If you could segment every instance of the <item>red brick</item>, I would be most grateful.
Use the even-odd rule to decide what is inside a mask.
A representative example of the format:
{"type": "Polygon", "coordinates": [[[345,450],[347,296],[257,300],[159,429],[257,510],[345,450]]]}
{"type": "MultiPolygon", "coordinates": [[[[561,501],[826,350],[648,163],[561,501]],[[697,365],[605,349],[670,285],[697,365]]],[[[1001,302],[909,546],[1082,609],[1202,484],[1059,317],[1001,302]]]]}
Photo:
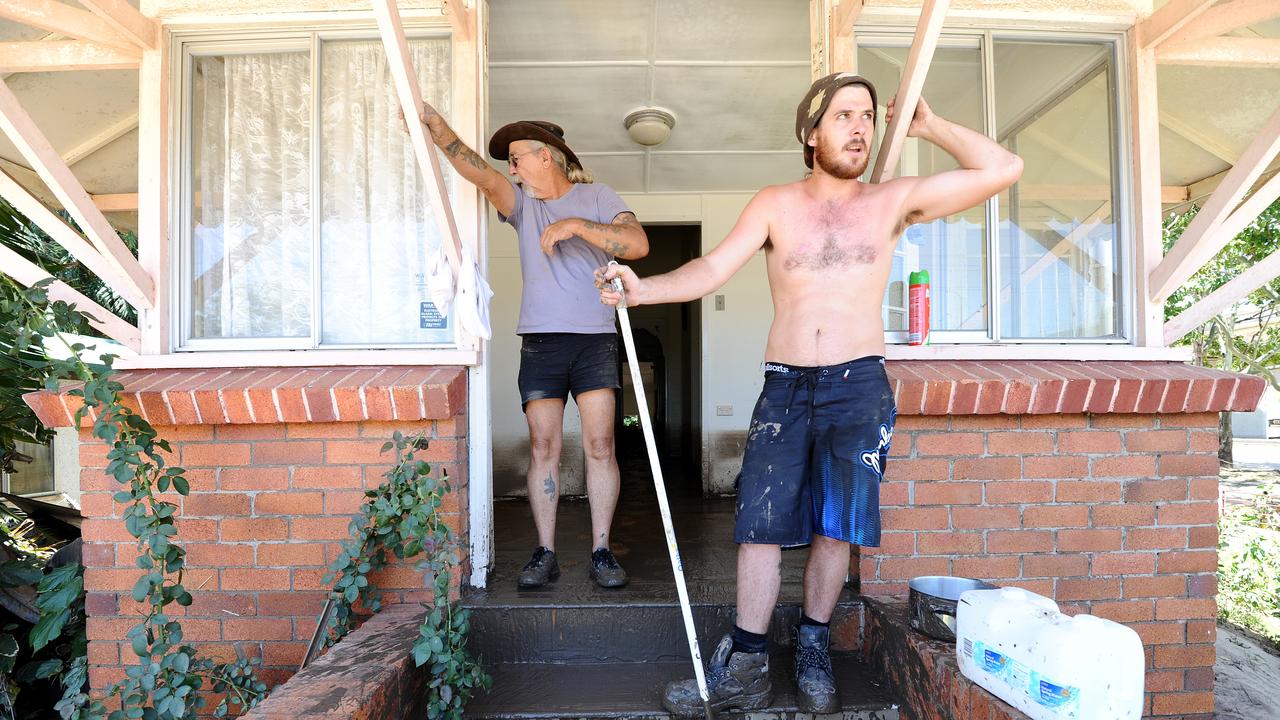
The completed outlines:
{"type": "MultiPolygon", "coordinates": [[[[361,508],[367,499],[365,493],[360,491],[349,491],[345,492],[324,492],[325,515],[342,515],[349,516],[359,513],[361,508]]],[[[450,497],[456,497],[456,493],[451,493],[450,497]]]]}
{"type": "Polygon", "coordinates": [[[326,592],[294,592],[263,592],[259,594],[259,614],[265,616],[295,616],[302,617],[317,616],[321,611],[327,596],[326,592]]]}
{"type": "Polygon", "coordinates": [[[1129,623],[1153,620],[1154,615],[1153,602],[1149,600],[1127,600],[1119,601],[1093,602],[1091,608],[1091,613],[1099,617],[1122,623],[1129,623]]]}
{"type": "Polygon", "coordinates": [[[1018,416],[1003,414],[964,415],[953,414],[949,420],[949,425],[943,426],[955,430],[976,430],[986,433],[998,430],[1017,430],[1020,426],[1020,421],[1018,416]]]}
{"type": "Polygon", "coordinates": [[[1183,689],[1183,670],[1148,671],[1146,675],[1145,688],[1148,694],[1156,692],[1164,692],[1183,689]]]}
{"type": "Polygon", "coordinates": [[[1076,554],[1067,555],[1049,554],[1047,555],[1028,555],[1023,557],[1023,576],[1030,578],[1039,577],[1062,577],[1083,576],[1088,574],[1089,562],[1087,556],[1076,554]]]}
{"type": "Polygon", "coordinates": [[[1023,458],[1023,478],[1077,478],[1089,476],[1088,458],[1064,456],[1031,456],[1023,458]]]}
{"type": "Polygon", "coordinates": [[[1189,447],[1188,443],[1187,430],[1144,430],[1142,431],[1131,431],[1125,435],[1125,447],[1130,452],[1186,452],[1189,447]]]}
{"type": "Polygon", "coordinates": [[[1021,460],[1016,457],[981,457],[979,458],[962,458],[956,460],[953,470],[953,478],[957,480],[996,480],[1015,479],[1021,477],[1021,460]]]}
{"type": "Polygon", "coordinates": [[[197,543],[186,544],[187,557],[190,564],[197,567],[213,567],[250,566],[254,565],[254,551],[252,546],[247,544],[237,544],[219,543],[215,544],[197,543]]]}
{"type": "Polygon", "coordinates": [[[1189,643],[1215,643],[1217,635],[1217,626],[1215,620],[1191,620],[1186,623],[1186,641],[1189,643]]]}
{"type": "Polygon", "coordinates": [[[1132,550],[1173,549],[1183,549],[1187,547],[1187,532],[1185,528],[1178,528],[1131,528],[1126,531],[1125,544],[1125,549],[1132,550]]]}
{"type": "Polygon", "coordinates": [[[319,488],[323,489],[344,488],[361,488],[363,484],[363,475],[360,467],[350,466],[316,466],[314,467],[295,467],[292,471],[291,487],[296,488],[319,488]]]}
{"type": "Polygon", "coordinates": [[[1092,523],[1094,527],[1135,526],[1149,526],[1155,523],[1155,507],[1148,505],[1121,505],[1092,505],[1092,523]]]}
{"type": "Polygon", "coordinates": [[[1183,413],[1160,416],[1160,427],[1165,428],[1212,428],[1216,430],[1219,426],[1220,416],[1218,412],[1206,412],[1202,413],[1183,413]]]}
{"type": "Polygon", "coordinates": [[[1183,575],[1158,575],[1149,577],[1137,576],[1124,578],[1124,597],[1129,598],[1163,598],[1184,596],[1186,592],[1186,581],[1183,575]]]}
{"type": "Polygon", "coordinates": [[[1217,550],[1198,550],[1186,552],[1174,551],[1160,553],[1160,573],[1211,573],[1217,569],[1217,550]]]}
{"type": "Polygon", "coordinates": [[[1120,481],[1095,480],[1059,480],[1056,485],[1055,497],[1058,502],[1081,502],[1090,503],[1119,501],[1121,497],[1121,485],[1120,481]]]}
{"type": "Polygon", "coordinates": [[[282,640],[294,640],[292,620],[285,618],[229,618],[223,621],[223,640],[250,640],[259,641],[282,640]]]}
{"type": "Polygon", "coordinates": [[[1194,668],[1186,671],[1185,686],[1186,690],[1203,690],[1210,691],[1214,689],[1214,683],[1215,677],[1213,668],[1194,668]]]}
{"type": "Polygon", "coordinates": [[[106,642],[93,642],[89,644],[87,649],[88,661],[90,665],[115,665],[121,663],[120,654],[120,648],[119,644],[106,642]]]}
{"type": "Polygon", "coordinates": [[[282,518],[259,518],[238,519],[230,518],[220,521],[220,538],[223,542],[283,540],[288,537],[288,522],[282,518]]]}
{"type": "Polygon", "coordinates": [[[918,483],[915,488],[915,505],[973,505],[982,503],[982,484],[975,482],[945,482],[943,483],[918,483]]]}
{"type": "Polygon", "coordinates": [[[1053,453],[1054,449],[1054,438],[1052,433],[1043,431],[1023,431],[1021,432],[990,432],[987,439],[988,451],[991,455],[1027,455],[1053,453]]]}
{"type": "Polygon", "coordinates": [[[1220,471],[1220,463],[1216,455],[1206,454],[1199,455],[1166,455],[1160,456],[1160,474],[1167,477],[1174,476],[1184,476],[1217,477],[1220,471]]]}
{"type": "MultiPolygon", "coordinates": [[[[322,590],[327,591],[331,589],[332,583],[323,582],[327,572],[326,568],[294,568],[290,570],[292,578],[292,588],[296,591],[315,591],[322,590]]],[[[376,583],[386,590],[394,586],[379,578],[376,583]]],[[[421,578],[411,587],[419,588],[423,586],[423,582],[421,578]]]]}
{"type": "Polygon", "coordinates": [[[263,543],[258,546],[257,557],[258,566],[275,567],[292,567],[325,565],[325,550],[323,544],[313,543],[263,543]]]}
{"type": "Polygon", "coordinates": [[[1057,580],[1056,597],[1057,601],[1087,600],[1105,600],[1116,599],[1120,597],[1121,582],[1119,578],[1104,579],[1092,578],[1086,579],[1065,578],[1057,580]]]}
{"type": "Polygon", "coordinates": [[[386,441],[371,440],[339,441],[326,442],[326,461],[331,464],[365,464],[390,463],[394,462],[394,455],[389,451],[385,454],[380,451],[386,441]]]}
{"type": "Polygon", "coordinates": [[[286,436],[292,439],[354,439],[360,435],[360,424],[351,422],[318,422],[314,423],[286,424],[286,436]]]}
{"type": "Polygon", "coordinates": [[[1156,556],[1151,553],[1101,553],[1094,556],[1091,563],[1091,574],[1095,576],[1151,574],[1155,572],[1156,556]]]}
{"type": "Polygon", "coordinates": [[[290,536],[294,539],[311,540],[340,540],[349,538],[349,530],[350,518],[342,517],[335,518],[323,517],[300,517],[292,519],[291,524],[290,536]]]}
{"type": "Polygon", "coordinates": [[[323,513],[323,492],[310,492],[290,491],[288,492],[264,492],[256,494],[254,501],[254,514],[259,516],[268,515],[317,515],[323,513]]]}
{"type": "Polygon", "coordinates": [[[977,557],[957,557],[953,559],[952,571],[956,576],[990,580],[1001,579],[1010,579],[1019,577],[1019,558],[1015,556],[979,556],[977,557]]]}
{"type": "Polygon", "coordinates": [[[245,568],[230,568],[221,571],[221,586],[223,590],[260,591],[289,590],[289,571],[281,569],[245,568]]]}
{"type": "Polygon", "coordinates": [[[1215,599],[1192,599],[1176,598],[1157,598],[1157,620],[1195,620],[1212,618],[1216,617],[1217,609],[1215,599]]]}
{"type": "Polygon", "coordinates": [[[1086,416],[1079,414],[1042,414],[1040,415],[1023,415],[1021,419],[1021,427],[1025,430],[1041,429],[1064,430],[1084,429],[1089,426],[1086,416]]]}
{"type": "Polygon", "coordinates": [[[910,482],[895,482],[885,481],[880,484],[880,501],[881,507],[906,506],[910,504],[910,493],[912,485],[910,482]]]}
{"type": "Polygon", "coordinates": [[[984,437],[982,433],[965,433],[949,432],[947,433],[922,433],[916,436],[915,441],[916,452],[918,456],[941,455],[949,456],[966,455],[975,455],[983,452],[983,443],[984,437]]]}
{"type": "Polygon", "coordinates": [[[1188,527],[1188,536],[1187,549],[1217,548],[1218,543],[1218,528],[1214,526],[1188,527]]]}
{"type": "Polygon", "coordinates": [[[1053,538],[1051,532],[1045,531],[1017,530],[1013,531],[992,531],[988,533],[987,542],[988,552],[993,554],[1004,553],[1050,552],[1053,548],[1053,538]]]}
{"type": "Polygon", "coordinates": [[[1218,589],[1217,576],[1213,574],[1204,574],[1189,576],[1187,584],[1189,597],[1200,598],[1216,598],[1218,589]]]}
{"type": "Polygon", "coordinates": [[[997,528],[1005,529],[1021,527],[1018,507],[1001,506],[999,507],[956,507],[951,509],[951,517],[953,526],[958,529],[974,529],[997,528]]]}
{"type": "Polygon", "coordinates": [[[205,493],[195,492],[184,498],[182,502],[182,516],[187,517],[209,517],[246,516],[250,514],[251,500],[249,495],[242,493],[205,493]]]}
{"type": "Polygon", "coordinates": [[[1054,483],[1047,481],[993,481],[986,483],[985,492],[986,502],[990,505],[1047,503],[1052,501],[1054,493],[1054,483]]]}
{"type": "Polygon", "coordinates": [[[1091,415],[1091,426],[1096,428],[1137,429],[1151,429],[1154,425],[1155,416],[1150,415],[1118,413],[1091,415]]]}
{"type": "MultiPolygon", "coordinates": [[[[1216,655],[1214,645],[1200,645],[1166,646],[1154,648],[1155,667],[1162,668],[1181,667],[1185,668],[1196,667],[1213,667],[1216,655]]],[[[1159,609],[1156,613],[1159,617],[1159,609]]]]}
{"type": "Polygon", "coordinates": [[[883,580],[905,580],[924,575],[950,575],[950,559],[943,557],[925,557],[909,558],[889,557],[881,560],[878,577],[883,580]]]}
{"type": "Polygon", "coordinates": [[[196,617],[205,616],[220,618],[231,616],[251,616],[257,614],[257,597],[254,593],[240,594],[220,592],[192,592],[193,598],[192,604],[187,608],[188,615],[196,617]]]}
{"type": "Polygon", "coordinates": [[[217,438],[224,441],[233,440],[249,441],[270,440],[281,440],[285,438],[285,424],[227,425],[220,425],[215,428],[215,433],[217,438]]]}
{"type": "Polygon", "coordinates": [[[1190,492],[1189,499],[1194,500],[1210,500],[1217,501],[1220,496],[1219,477],[1211,478],[1194,478],[1190,480],[1190,492]]]}
{"type": "Polygon", "coordinates": [[[1031,506],[1024,509],[1023,514],[1023,526],[1028,528],[1039,527],[1051,528],[1066,527],[1087,527],[1089,523],[1089,508],[1085,505],[1049,505],[1047,506],[1031,506]]]}
{"type": "Polygon", "coordinates": [[[1118,453],[1121,449],[1121,437],[1119,432],[1107,430],[1085,430],[1087,431],[1063,432],[1058,434],[1058,450],[1062,453],[1118,453]]]}
{"type": "Polygon", "coordinates": [[[862,548],[863,556],[880,555],[915,555],[916,532],[884,532],[881,536],[880,546],[875,548],[867,547],[862,548]]]}
{"type": "Polygon", "coordinates": [[[1214,431],[1190,431],[1190,438],[1189,451],[1200,453],[1217,453],[1220,446],[1220,437],[1218,432],[1214,431]]]}
{"type": "Polygon", "coordinates": [[[1161,506],[1158,511],[1158,520],[1160,525],[1204,525],[1216,523],[1218,519],[1218,507],[1216,503],[1210,502],[1200,503],[1172,504],[1161,506]]]}
{"type": "Polygon", "coordinates": [[[323,462],[324,456],[324,442],[317,440],[312,441],[302,440],[288,440],[279,442],[258,442],[253,445],[253,461],[255,465],[312,465],[323,462]]]}
{"type": "Polygon", "coordinates": [[[1131,480],[1124,483],[1123,497],[1126,503],[1145,503],[1183,501],[1187,499],[1189,487],[1187,480],[1183,479],[1171,480],[1131,480]]]}
{"type": "Polygon", "coordinates": [[[1121,546],[1121,531],[1117,529],[1079,529],[1067,530],[1056,530],[1057,540],[1057,548],[1059,552],[1091,551],[1095,552],[1120,550],[1121,546]]]}
{"type": "Polygon", "coordinates": [[[1092,477],[1153,477],[1156,473],[1155,457],[1140,455],[1120,455],[1118,456],[1096,458],[1092,459],[1092,477]]]}
{"type": "Polygon", "coordinates": [[[1053,579],[1015,579],[1002,584],[1009,586],[1022,588],[1030,592],[1047,597],[1052,597],[1053,593],[1053,579]]]}
{"type": "Polygon", "coordinates": [[[263,644],[263,665],[268,666],[285,666],[295,668],[302,662],[309,644],[302,642],[272,642],[263,644]]]}
{"type": "Polygon", "coordinates": [[[224,490],[282,490],[288,487],[288,468],[224,468],[219,473],[219,487],[224,490]]]}
{"type": "Polygon", "coordinates": [[[189,443],[182,446],[181,463],[183,467],[196,467],[203,466],[222,467],[242,465],[247,465],[250,460],[250,445],[246,443],[189,443]]]}
{"type": "Polygon", "coordinates": [[[960,532],[919,532],[917,536],[917,543],[918,553],[922,555],[931,555],[944,554],[948,555],[965,554],[977,554],[983,551],[983,533],[975,532],[964,533],[960,532]]]}
{"type": "Polygon", "coordinates": [[[882,510],[882,527],[886,530],[934,530],[945,529],[949,528],[948,509],[943,507],[935,508],[886,508],[882,510]]]}
{"type": "MultiPolygon", "coordinates": [[[[1146,622],[1139,624],[1135,624],[1131,626],[1138,634],[1144,645],[1148,646],[1182,644],[1186,643],[1183,622],[1146,622]]],[[[1151,604],[1150,600],[1138,600],[1132,602],[1151,604]]],[[[1146,620],[1151,620],[1150,616],[1146,620]]]]}

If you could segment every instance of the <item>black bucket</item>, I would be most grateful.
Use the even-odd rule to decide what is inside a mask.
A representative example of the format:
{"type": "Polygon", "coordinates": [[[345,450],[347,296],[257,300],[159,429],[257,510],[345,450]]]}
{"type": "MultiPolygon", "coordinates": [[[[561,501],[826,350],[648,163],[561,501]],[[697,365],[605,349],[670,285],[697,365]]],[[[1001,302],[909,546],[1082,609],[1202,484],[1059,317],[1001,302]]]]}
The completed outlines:
{"type": "Polygon", "coordinates": [[[955,632],[956,610],[960,595],[967,590],[984,589],[996,589],[994,585],[978,580],[948,576],[923,576],[912,579],[909,583],[910,624],[912,628],[932,638],[949,642],[956,642],[955,632]]]}

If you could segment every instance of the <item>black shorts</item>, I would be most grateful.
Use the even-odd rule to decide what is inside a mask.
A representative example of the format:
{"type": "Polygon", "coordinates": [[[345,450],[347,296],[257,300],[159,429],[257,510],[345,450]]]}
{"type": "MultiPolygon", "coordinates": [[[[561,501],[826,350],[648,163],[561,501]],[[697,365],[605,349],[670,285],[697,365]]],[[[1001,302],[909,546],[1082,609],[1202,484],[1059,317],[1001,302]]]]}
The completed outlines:
{"type": "Polygon", "coordinates": [[[523,335],[518,380],[522,407],[532,400],[545,399],[565,399],[571,394],[575,396],[588,391],[606,388],[613,389],[620,388],[618,345],[618,336],[614,334],[533,333],[523,335]]]}
{"type": "Polygon", "coordinates": [[[883,357],[871,356],[828,367],[800,367],[765,362],[765,384],[752,416],[739,483],[734,542],[798,546],[810,543],[813,533],[873,548],[880,543],[879,487],[887,461],[896,412],[892,389],[885,371],[883,357]]]}

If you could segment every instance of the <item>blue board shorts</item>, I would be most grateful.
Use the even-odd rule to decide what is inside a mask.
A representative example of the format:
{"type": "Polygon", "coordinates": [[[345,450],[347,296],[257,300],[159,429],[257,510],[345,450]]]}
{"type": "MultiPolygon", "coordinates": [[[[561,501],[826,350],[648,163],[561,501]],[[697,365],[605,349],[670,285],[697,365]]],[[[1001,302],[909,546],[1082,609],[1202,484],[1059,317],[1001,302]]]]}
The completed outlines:
{"type": "Polygon", "coordinates": [[[754,410],[738,484],[738,500],[734,539],[736,543],[769,544],[791,547],[809,545],[814,534],[874,548],[880,544],[879,486],[885,470],[897,411],[882,356],[868,356],[834,366],[802,367],[766,362],[764,387],[754,410]]]}

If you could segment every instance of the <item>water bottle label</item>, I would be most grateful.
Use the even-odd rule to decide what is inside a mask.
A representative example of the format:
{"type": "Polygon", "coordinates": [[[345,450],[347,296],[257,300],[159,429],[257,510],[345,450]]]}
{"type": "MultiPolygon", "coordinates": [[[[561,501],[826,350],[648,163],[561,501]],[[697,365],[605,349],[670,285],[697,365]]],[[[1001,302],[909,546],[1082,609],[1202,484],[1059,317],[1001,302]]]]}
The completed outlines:
{"type": "Polygon", "coordinates": [[[1016,692],[1025,694],[1031,701],[1051,711],[1051,717],[1067,720],[1079,717],[1080,703],[1080,688],[1056,683],[1046,676],[1031,669],[1026,665],[979,642],[969,643],[967,638],[962,649],[964,653],[972,657],[982,670],[999,679],[1016,692]]]}

